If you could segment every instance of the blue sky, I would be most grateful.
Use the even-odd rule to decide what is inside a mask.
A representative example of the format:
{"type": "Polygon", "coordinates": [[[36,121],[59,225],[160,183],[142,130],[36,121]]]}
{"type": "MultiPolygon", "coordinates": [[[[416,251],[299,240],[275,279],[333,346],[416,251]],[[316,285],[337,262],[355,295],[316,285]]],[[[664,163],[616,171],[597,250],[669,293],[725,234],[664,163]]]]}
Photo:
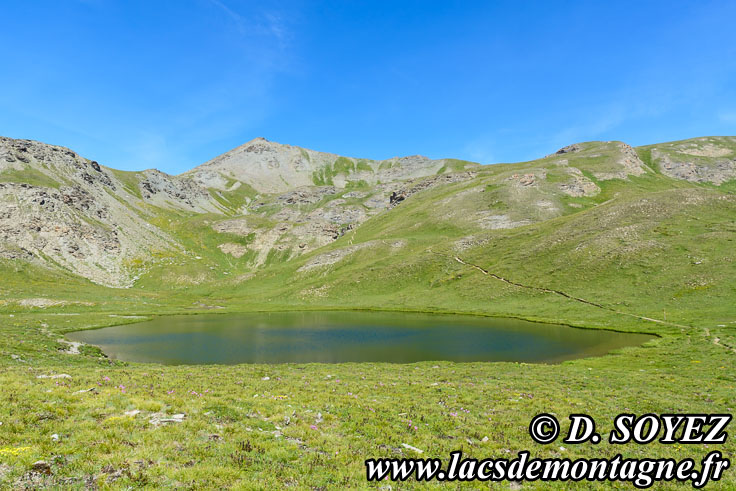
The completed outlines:
{"type": "Polygon", "coordinates": [[[405,1],[326,2],[308,1],[250,2],[233,0],[3,0],[0,36],[0,135],[64,145],[106,165],[133,171],[152,167],[178,174],[257,136],[343,155],[379,159],[411,154],[468,159],[488,163],[530,160],[577,141],[618,139],[635,145],[707,135],[736,135],[736,1],[655,2],[405,1]]]}

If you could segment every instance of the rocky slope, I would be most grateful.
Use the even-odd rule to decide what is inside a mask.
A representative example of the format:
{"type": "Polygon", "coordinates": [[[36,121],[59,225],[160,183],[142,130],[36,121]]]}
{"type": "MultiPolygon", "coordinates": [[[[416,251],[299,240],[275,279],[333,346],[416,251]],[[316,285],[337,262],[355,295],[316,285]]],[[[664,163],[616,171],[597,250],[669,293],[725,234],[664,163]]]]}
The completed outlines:
{"type": "Polygon", "coordinates": [[[1,138],[0,146],[0,256],[4,258],[28,260],[67,270],[108,286],[131,286],[137,272],[127,267],[126,260],[178,247],[176,240],[168,234],[150,223],[151,214],[145,209],[143,200],[130,193],[112,170],[84,158],[69,149],[26,140],[15,140],[1,138]]]}
{"type": "Polygon", "coordinates": [[[474,167],[479,164],[444,159],[432,160],[423,156],[414,156],[378,161],[350,158],[272,142],[262,138],[256,138],[187,172],[182,176],[191,177],[205,188],[214,188],[222,191],[231,190],[238,182],[246,184],[261,193],[282,193],[299,187],[325,185],[333,185],[339,188],[349,187],[357,183],[373,185],[433,175],[454,170],[474,167]]]}
{"type": "Polygon", "coordinates": [[[0,138],[0,261],[32,263],[72,273],[106,286],[130,287],[141,275],[158,276],[164,284],[187,285],[217,281],[229,274],[250,275],[275,263],[287,262],[307,253],[310,258],[300,271],[318,271],[321,264],[334,264],[354,253],[380,246],[382,240],[360,243],[360,232],[371,218],[396,213],[422,213],[400,231],[385,229],[377,237],[391,239],[389,251],[400,249],[413,228],[435,223],[439,230],[462,230],[464,237],[455,244],[461,249],[473,246],[484,231],[515,229],[582,211],[599,204],[602,189],[614,186],[621,192],[655,182],[664,187],[679,182],[720,187],[736,180],[736,137],[710,137],[635,148],[620,142],[591,142],[574,144],[544,158],[527,163],[486,166],[450,159],[433,160],[417,156],[378,161],[349,158],[271,142],[259,137],[178,177],[153,170],[125,172],[107,168],[66,148],[31,141],[0,138]],[[413,210],[415,195],[432,193],[432,209],[413,210]],[[329,245],[346,235],[343,252],[329,245]]]}
{"type": "Polygon", "coordinates": [[[644,147],[651,152],[651,158],[663,174],[673,178],[686,180],[691,182],[708,183],[719,185],[730,180],[736,179],[736,137],[706,137],[659,145],[644,147]]]}

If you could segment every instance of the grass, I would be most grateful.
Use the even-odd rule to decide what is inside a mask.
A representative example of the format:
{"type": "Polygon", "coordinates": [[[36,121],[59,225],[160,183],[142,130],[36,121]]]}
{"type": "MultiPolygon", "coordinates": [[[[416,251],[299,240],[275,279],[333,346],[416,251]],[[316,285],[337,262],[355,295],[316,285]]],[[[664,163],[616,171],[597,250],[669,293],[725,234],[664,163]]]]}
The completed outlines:
{"type": "Polygon", "coordinates": [[[143,199],[139,188],[140,180],[140,173],[132,171],[123,171],[115,169],[109,169],[119,181],[123,183],[124,188],[127,192],[140,199],[143,199]]]}
{"type": "MultiPolygon", "coordinates": [[[[415,456],[403,443],[425,450],[421,456],[446,459],[451,451],[460,450],[469,458],[506,457],[527,449],[536,457],[599,457],[702,458],[714,445],[536,445],[528,435],[529,420],[540,412],[555,413],[564,424],[569,413],[593,415],[605,437],[618,413],[732,413],[736,402],[736,283],[736,203],[731,182],[718,187],[672,180],[658,173],[596,182],[602,191],[597,196],[574,198],[554,194],[565,174],[523,188],[506,185],[513,174],[538,173],[560,156],[547,160],[477,169],[478,177],[413,195],[392,210],[379,214],[326,247],[292,260],[272,254],[265,268],[253,271],[248,254],[239,260],[220,253],[217,246],[225,241],[246,244],[253,238],[217,234],[210,225],[223,217],[160,211],[155,224],[176,237],[186,251],[162,252],[140,264],[142,276],[134,288],[123,290],[104,288],[62,272],[4,259],[0,263],[0,483],[8,487],[197,488],[332,489],[367,488],[363,463],[366,458],[415,456]],[[294,310],[301,309],[375,309],[505,316],[578,326],[657,334],[655,340],[600,357],[575,360],[556,365],[508,363],[455,363],[436,361],[400,365],[375,363],[202,366],[171,366],[116,362],[89,345],[79,354],[64,353],[68,346],[58,341],[69,331],[124,323],[165,314],[294,310]],[[472,219],[478,212],[506,213],[531,220],[525,227],[491,230],[479,228],[472,219]],[[369,244],[336,263],[305,273],[298,268],[318,254],[360,243],[369,244]],[[20,300],[40,297],[65,302],[45,309],[26,306],[20,300]],[[561,205],[555,216],[544,215],[532,205],[542,199],[561,205]],[[602,308],[526,287],[554,289],[599,304],[602,308]],[[454,255],[517,284],[501,282],[455,260],[454,255]],[[155,426],[151,419],[184,413],[183,422],[155,426]],[[52,475],[33,474],[30,468],[38,459],[50,463],[52,475]],[[37,378],[66,373],[70,378],[37,378]],[[202,276],[201,283],[182,280],[202,276]]],[[[590,176],[608,163],[592,156],[578,165],[590,176]]],[[[523,483],[523,489],[569,489],[566,483],[523,483]]],[[[736,487],[731,468],[714,490],[736,487]]],[[[605,144],[591,143],[583,149],[592,155],[609,152],[605,144]]],[[[736,446],[731,439],[716,448],[732,459],[736,446]]],[[[393,488],[422,488],[428,485],[409,481],[393,488]]],[[[480,483],[465,483],[463,487],[488,489],[480,483]]],[[[587,482],[585,488],[611,487],[587,482]]]]}
{"type": "Polygon", "coordinates": [[[41,187],[46,187],[55,189],[59,189],[65,183],[61,183],[51,178],[38,170],[37,170],[30,167],[22,171],[10,168],[0,172],[0,182],[8,182],[23,183],[41,187]]]}
{"type": "MultiPolygon", "coordinates": [[[[334,365],[312,364],[165,367],[108,361],[91,347],[80,355],[66,355],[56,339],[69,330],[122,322],[101,312],[70,316],[39,313],[4,316],[1,352],[19,355],[23,361],[3,362],[0,444],[2,462],[7,466],[6,483],[22,478],[33,462],[42,459],[52,464],[53,475],[41,479],[48,485],[66,483],[80,487],[87,482],[121,488],[130,486],[220,488],[225,486],[270,488],[365,487],[363,459],[396,456],[406,443],[424,450],[425,454],[442,458],[460,448],[469,457],[505,456],[528,448],[536,457],[607,457],[619,452],[629,457],[703,457],[710,449],[704,446],[634,445],[537,445],[527,435],[528,421],[539,412],[553,412],[561,417],[572,412],[590,413],[606,433],[618,412],[721,412],[735,405],[732,356],[701,332],[671,334],[640,347],[621,350],[611,355],[554,365],[427,362],[403,365],[362,363],[334,365]],[[156,427],[149,422],[155,414],[186,414],[183,422],[156,427]],[[64,373],[72,378],[41,379],[37,376],[64,373]]],[[[735,450],[731,441],[721,448],[727,455],[735,450]]],[[[543,489],[556,486],[528,486],[543,489]]]]}

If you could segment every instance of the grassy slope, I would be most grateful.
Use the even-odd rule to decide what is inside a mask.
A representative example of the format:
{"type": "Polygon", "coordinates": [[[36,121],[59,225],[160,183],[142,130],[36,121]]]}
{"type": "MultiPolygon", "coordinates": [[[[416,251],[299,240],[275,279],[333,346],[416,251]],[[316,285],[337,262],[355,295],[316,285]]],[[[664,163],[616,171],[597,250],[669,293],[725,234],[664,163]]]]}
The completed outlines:
{"type": "MultiPolygon", "coordinates": [[[[562,420],[573,411],[592,414],[607,434],[614,416],[621,412],[733,412],[734,399],[735,283],[736,198],[731,187],[689,184],[651,173],[634,179],[599,182],[601,194],[586,198],[560,197],[563,213],[553,219],[510,230],[480,230],[462,219],[467,210],[497,206],[497,183],[509,172],[526,172],[543,164],[533,162],[485,169],[475,181],[453,184],[414,196],[327,247],[331,250],[367,241],[372,244],[337,263],[305,273],[297,269],[325,249],[291,262],[276,263],[250,278],[246,256],[240,262],[220,255],[215,246],[222,241],[204,222],[212,218],[171,214],[160,218],[201,260],[187,254],[170,259],[173,264],[153,267],[135,290],[110,290],[76,279],[27,267],[2,265],[4,299],[50,296],[58,299],[91,301],[94,305],[70,305],[38,311],[10,302],[0,306],[0,385],[0,481],[16,482],[38,458],[55,463],[46,483],[83,485],[85,480],[112,481],[112,486],[282,486],[343,488],[364,486],[364,458],[397,456],[403,442],[425,450],[424,456],[444,458],[457,448],[476,458],[505,456],[527,448],[536,456],[598,457],[605,456],[700,458],[710,450],[701,445],[566,446],[533,444],[526,429],[533,414],[552,411],[562,420]],[[602,357],[573,361],[554,366],[507,363],[450,363],[168,367],[110,362],[89,346],[79,355],[65,355],[58,340],[68,330],[121,323],[120,314],[152,315],[185,311],[195,312],[218,304],[227,311],[296,308],[375,308],[508,315],[580,325],[657,333],[660,339],[602,357]],[[557,289],[621,312],[663,319],[678,325],[656,323],[498,281],[456,261],[453,255],[518,283],[557,289]],[[186,422],[154,429],[148,422],[151,412],[187,413],[186,422]],[[164,285],[162,271],[185,277],[203,274],[217,283],[164,285]],[[37,379],[37,374],[68,373],[72,379],[37,379]],[[470,235],[473,240],[460,251],[452,245],[470,235]],[[144,412],[130,418],[123,413],[135,408],[144,412]],[[481,193],[461,194],[477,186],[487,189],[481,193]],[[405,241],[402,247],[392,247],[393,239],[405,241]],[[94,386],[97,392],[74,394],[94,386]]],[[[731,457],[736,447],[731,440],[720,449],[731,457]]],[[[736,485],[731,469],[724,485],[736,485]]]]}

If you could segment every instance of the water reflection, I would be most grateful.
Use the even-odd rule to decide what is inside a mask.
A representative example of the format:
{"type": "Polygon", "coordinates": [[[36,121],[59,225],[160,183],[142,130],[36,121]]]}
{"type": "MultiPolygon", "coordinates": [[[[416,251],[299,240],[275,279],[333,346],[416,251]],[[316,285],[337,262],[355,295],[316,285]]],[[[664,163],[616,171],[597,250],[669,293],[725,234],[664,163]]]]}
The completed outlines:
{"type": "Polygon", "coordinates": [[[147,322],[68,334],[69,339],[99,346],[112,358],[131,361],[171,364],[212,364],[310,362],[386,362],[403,363],[433,360],[444,360],[462,362],[483,361],[556,362],[568,359],[605,354],[614,349],[643,343],[652,336],[587,329],[578,329],[557,325],[533,323],[519,320],[468,316],[372,312],[281,312],[272,313],[166,316],[147,322]]]}

